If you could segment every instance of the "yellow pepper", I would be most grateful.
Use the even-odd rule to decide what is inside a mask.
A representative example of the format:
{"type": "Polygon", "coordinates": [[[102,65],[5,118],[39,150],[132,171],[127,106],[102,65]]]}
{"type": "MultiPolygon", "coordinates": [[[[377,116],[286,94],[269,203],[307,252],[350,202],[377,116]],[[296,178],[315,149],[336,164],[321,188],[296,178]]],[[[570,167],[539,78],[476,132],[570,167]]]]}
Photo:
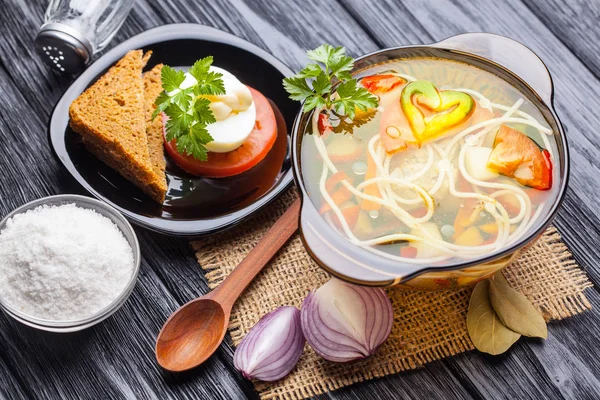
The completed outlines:
{"type": "Polygon", "coordinates": [[[419,80],[411,82],[403,89],[400,100],[401,107],[410,125],[416,140],[420,144],[428,140],[434,139],[442,134],[449,129],[467,120],[473,112],[475,108],[475,102],[471,96],[462,92],[448,90],[440,92],[430,81],[419,80]],[[417,104],[433,112],[440,113],[427,120],[422,110],[417,107],[417,104]],[[442,112],[452,109],[450,112],[442,113],[442,112]]]}

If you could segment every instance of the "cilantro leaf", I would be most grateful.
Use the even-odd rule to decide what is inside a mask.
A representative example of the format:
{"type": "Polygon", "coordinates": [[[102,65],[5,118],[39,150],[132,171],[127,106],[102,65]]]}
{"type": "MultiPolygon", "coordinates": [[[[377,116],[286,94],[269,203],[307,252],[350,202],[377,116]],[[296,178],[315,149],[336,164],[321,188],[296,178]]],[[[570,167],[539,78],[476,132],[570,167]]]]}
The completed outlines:
{"type": "Polygon", "coordinates": [[[361,86],[358,85],[353,97],[353,100],[355,104],[360,110],[365,111],[370,108],[374,108],[378,107],[378,101],[377,97],[368,91],[368,90],[361,86]]]}
{"type": "Polygon", "coordinates": [[[163,91],[158,96],[155,101],[156,107],[152,115],[152,120],[154,120],[158,114],[162,113],[165,109],[170,103],[169,97],[167,93],[163,91]]]}
{"type": "Polygon", "coordinates": [[[188,71],[198,82],[202,81],[209,71],[209,69],[212,64],[213,60],[213,56],[208,56],[196,61],[188,71]]]}
{"type": "Polygon", "coordinates": [[[194,93],[198,96],[203,94],[206,95],[221,95],[225,94],[225,89],[224,84],[222,78],[223,74],[216,72],[209,72],[205,75],[203,80],[199,82],[195,89],[194,93]]]}
{"type": "Polygon", "coordinates": [[[185,89],[179,88],[185,79],[185,73],[180,70],[176,70],[168,66],[163,66],[161,76],[163,92],[159,94],[155,101],[156,107],[152,115],[152,119],[156,118],[160,113],[164,113],[168,117],[165,126],[167,141],[176,140],[177,151],[183,154],[190,155],[199,160],[204,161],[209,156],[205,145],[213,140],[207,129],[207,125],[217,122],[210,107],[210,101],[204,96],[211,95],[219,95],[226,94],[221,72],[209,71],[213,61],[213,56],[208,56],[195,62],[187,72],[195,78],[196,83],[185,89]]]}
{"type": "Polygon", "coordinates": [[[195,120],[202,121],[206,124],[210,124],[216,122],[216,120],[210,108],[210,101],[205,98],[198,98],[194,104],[193,113],[195,120]]]}
{"type": "Polygon", "coordinates": [[[167,124],[167,131],[173,131],[174,138],[178,138],[187,133],[190,129],[193,122],[193,115],[189,114],[186,109],[182,109],[177,103],[172,103],[165,109],[165,113],[169,116],[169,120],[167,124]]]}
{"type": "Polygon", "coordinates": [[[202,143],[208,143],[214,140],[206,128],[207,127],[203,124],[199,123],[196,123],[192,126],[191,131],[191,137],[195,140],[199,141],[202,143]]]}
{"type": "Polygon", "coordinates": [[[320,95],[322,95],[330,92],[332,87],[331,81],[330,79],[324,71],[321,71],[321,72],[316,78],[313,82],[313,91],[320,95]]]}
{"type": "Polygon", "coordinates": [[[291,99],[299,101],[302,101],[313,94],[312,89],[308,85],[305,79],[298,77],[291,77],[283,79],[283,85],[286,90],[290,95],[291,99]]]}
{"type": "Polygon", "coordinates": [[[328,44],[323,44],[315,49],[307,51],[306,53],[309,59],[326,64],[329,59],[331,54],[334,52],[335,48],[328,44]]]}
{"type": "Polygon", "coordinates": [[[208,151],[204,145],[214,140],[213,139],[206,128],[204,124],[197,122],[192,126],[188,135],[182,136],[179,137],[176,142],[177,151],[183,154],[190,155],[195,158],[201,160],[206,160],[208,156],[208,151]]]}
{"type": "Polygon", "coordinates": [[[332,59],[328,65],[331,73],[335,75],[338,79],[343,80],[347,80],[351,79],[351,75],[350,75],[349,71],[351,71],[354,65],[354,60],[349,56],[345,55],[341,55],[332,59]]]}
{"type": "Polygon", "coordinates": [[[312,63],[314,64],[309,64],[299,72],[296,76],[304,78],[314,78],[316,77],[323,72],[322,68],[317,64],[312,63]]]}
{"type": "Polygon", "coordinates": [[[185,78],[185,73],[180,70],[176,70],[173,68],[166,65],[161,68],[161,78],[163,90],[166,92],[170,92],[176,89],[178,89],[181,84],[185,78]]]}
{"type": "Polygon", "coordinates": [[[339,95],[337,99],[333,101],[333,107],[336,112],[341,115],[347,115],[350,119],[354,119],[356,107],[357,108],[365,112],[369,107],[377,107],[377,98],[363,87],[358,85],[357,79],[352,79],[343,82],[338,86],[336,92],[339,95]]]}
{"type": "Polygon", "coordinates": [[[171,96],[170,102],[179,105],[183,110],[188,109],[192,100],[191,93],[192,95],[192,88],[185,88],[187,89],[177,91],[173,96],[171,96]]]}
{"type": "Polygon", "coordinates": [[[345,48],[341,46],[339,47],[334,47],[328,44],[324,44],[315,49],[307,51],[307,57],[315,61],[320,62],[324,64],[329,68],[332,61],[344,55],[345,51],[345,48]]]}
{"type": "Polygon", "coordinates": [[[176,144],[177,151],[182,154],[188,155],[200,160],[206,160],[208,157],[208,152],[203,143],[199,140],[194,139],[192,135],[185,135],[187,136],[182,136],[177,139],[176,144]]]}
{"type": "Polygon", "coordinates": [[[344,121],[346,125],[351,124],[356,114],[356,109],[363,111],[378,107],[378,99],[353,79],[351,73],[354,66],[354,59],[345,54],[345,47],[335,47],[328,44],[323,44],[315,49],[307,51],[308,58],[316,62],[307,64],[297,75],[284,79],[283,84],[291,99],[304,102],[302,110],[306,113],[316,108],[334,111],[344,121]],[[333,81],[336,77],[339,82],[334,91],[333,81]]]}
{"type": "Polygon", "coordinates": [[[303,107],[303,111],[306,112],[310,111],[315,108],[319,107],[323,107],[326,105],[326,101],[322,96],[315,95],[308,97],[305,101],[303,107]]]}

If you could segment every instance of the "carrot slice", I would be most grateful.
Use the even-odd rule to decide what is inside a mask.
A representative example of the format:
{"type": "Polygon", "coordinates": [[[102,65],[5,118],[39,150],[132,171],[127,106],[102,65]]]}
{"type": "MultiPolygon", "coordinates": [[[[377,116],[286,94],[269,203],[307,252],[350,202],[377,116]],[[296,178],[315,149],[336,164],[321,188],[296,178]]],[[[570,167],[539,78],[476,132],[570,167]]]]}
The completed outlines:
{"type": "MultiPolygon", "coordinates": [[[[348,176],[346,172],[342,171],[338,171],[332,175],[328,178],[325,184],[325,188],[328,193],[330,193],[333,201],[336,205],[340,205],[345,202],[351,199],[353,195],[341,182],[345,180],[352,184],[352,179],[348,176]]],[[[327,213],[326,212],[331,210],[330,204],[326,202],[322,204],[322,205],[319,211],[322,214],[327,213]]]]}
{"type": "Polygon", "coordinates": [[[339,171],[335,173],[327,179],[325,186],[327,192],[333,192],[336,187],[344,180],[346,180],[351,183],[352,183],[352,181],[345,171],[344,171],[339,170],[341,171],[339,171]]]}
{"type": "MultiPolygon", "coordinates": [[[[377,168],[375,163],[370,153],[368,153],[367,162],[367,170],[365,174],[365,181],[376,177],[377,168]]],[[[361,198],[360,203],[361,208],[367,211],[372,211],[381,209],[381,204],[370,200],[362,199],[361,198]]],[[[376,197],[381,198],[381,194],[377,184],[373,183],[364,188],[364,193],[376,197]]]]}
{"type": "MultiPolygon", "coordinates": [[[[339,205],[351,199],[353,195],[345,186],[341,186],[331,195],[332,201],[333,199],[334,204],[339,205]]],[[[329,203],[325,202],[321,207],[319,211],[322,215],[323,214],[331,210],[329,203]]]]}
{"type": "MultiPolygon", "coordinates": [[[[340,209],[344,218],[348,225],[350,229],[354,228],[358,220],[360,209],[358,205],[352,203],[348,203],[341,206],[340,205],[340,209]]],[[[337,216],[334,212],[332,215],[332,221],[338,229],[342,229],[341,224],[337,216]]]]}

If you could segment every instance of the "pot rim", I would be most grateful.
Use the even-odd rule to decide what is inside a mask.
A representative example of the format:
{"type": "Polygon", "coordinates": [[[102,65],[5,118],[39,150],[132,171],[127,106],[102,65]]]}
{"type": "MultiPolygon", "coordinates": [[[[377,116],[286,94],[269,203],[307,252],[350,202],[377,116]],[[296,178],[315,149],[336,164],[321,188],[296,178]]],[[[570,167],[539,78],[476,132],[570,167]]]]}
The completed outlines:
{"type": "MultiPolygon", "coordinates": [[[[561,122],[554,108],[554,95],[552,77],[545,63],[530,49],[516,41],[499,35],[484,33],[471,33],[454,36],[432,44],[400,46],[378,50],[359,57],[355,61],[355,65],[362,61],[393,52],[425,49],[431,51],[432,48],[453,53],[476,60],[489,67],[486,71],[492,72],[500,70],[527,88],[531,95],[537,98],[537,107],[544,106],[550,117],[548,122],[553,122],[557,129],[554,136],[558,146],[558,166],[560,170],[558,191],[549,209],[529,229],[529,233],[508,246],[486,255],[466,260],[458,260],[442,265],[431,266],[423,265],[410,265],[410,273],[402,274],[399,269],[398,275],[376,270],[377,279],[358,279],[348,275],[322,261],[308,242],[306,221],[303,215],[306,207],[316,208],[308,196],[301,171],[300,150],[302,141],[301,126],[306,118],[301,108],[295,119],[292,131],[292,155],[294,179],[299,190],[302,204],[299,228],[301,239],[306,249],[319,266],[332,275],[349,282],[369,286],[392,286],[428,272],[438,272],[458,270],[511,257],[514,253],[539,237],[549,226],[563,201],[569,181],[570,159],[567,139],[561,122]],[[545,71],[547,80],[544,87],[537,90],[510,67],[474,52],[457,47],[455,43],[461,43],[465,38],[467,42],[473,39],[478,40],[482,38],[492,41],[498,41],[520,46],[528,51],[545,71]],[[447,46],[444,44],[453,43],[447,46]]],[[[383,259],[383,257],[362,250],[360,253],[375,261],[383,259]]],[[[333,234],[343,238],[349,248],[359,248],[327,225],[333,234]]],[[[475,66],[471,63],[461,60],[469,65],[475,66]]],[[[362,71],[358,68],[354,73],[362,71]]]]}

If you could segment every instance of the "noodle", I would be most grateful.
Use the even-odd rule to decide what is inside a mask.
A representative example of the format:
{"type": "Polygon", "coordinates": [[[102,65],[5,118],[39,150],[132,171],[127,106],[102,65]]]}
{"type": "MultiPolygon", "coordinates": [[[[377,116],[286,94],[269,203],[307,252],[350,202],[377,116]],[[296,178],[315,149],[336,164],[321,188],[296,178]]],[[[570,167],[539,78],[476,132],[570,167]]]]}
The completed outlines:
{"type": "MultiPolygon", "coordinates": [[[[326,183],[329,176],[339,171],[329,156],[325,144],[318,130],[318,120],[321,109],[314,110],[311,122],[315,146],[323,162],[319,186],[322,197],[339,220],[342,233],[353,243],[373,253],[395,260],[411,263],[423,264],[439,262],[453,257],[469,258],[498,250],[518,240],[539,216],[546,203],[541,203],[533,213],[532,201],[524,190],[517,186],[498,182],[481,181],[470,175],[465,165],[466,153],[468,147],[481,144],[485,137],[501,124],[516,123],[533,127],[539,132],[545,146],[553,157],[548,135],[552,135],[552,130],[543,126],[534,117],[519,109],[524,102],[521,98],[510,107],[493,102],[475,90],[461,88],[452,90],[466,93],[476,98],[482,107],[504,111],[502,116],[489,119],[468,127],[448,137],[438,137],[422,147],[427,153],[427,160],[409,175],[403,177],[399,166],[390,172],[395,158],[404,153],[388,154],[383,147],[379,134],[374,134],[367,144],[367,150],[375,166],[375,175],[355,186],[346,179],[340,182],[355,198],[378,204],[385,208],[404,226],[411,229],[413,233],[393,233],[364,240],[357,239],[340,209],[326,189],[326,183]],[[478,213],[486,212],[492,218],[498,230],[494,241],[472,246],[458,245],[436,237],[423,228],[419,230],[421,234],[414,234],[415,230],[434,216],[436,205],[433,196],[440,193],[444,186],[443,196],[446,192],[445,182],[448,188],[448,194],[456,198],[477,200],[481,211],[473,210],[478,213]],[[374,247],[399,241],[420,242],[444,254],[427,258],[410,258],[394,255],[374,247]],[[498,198],[505,198],[512,195],[519,203],[519,213],[511,217],[498,198]],[[473,186],[473,192],[457,191],[455,173],[473,186]],[[423,216],[415,217],[408,211],[421,204],[426,210],[423,216]],[[428,191],[419,182],[428,177],[433,181],[432,173],[438,173],[428,191]],[[380,197],[365,193],[365,188],[375,184],[379,190],[380,197]],[[405,198],[398,192],[413,194],[414,198],[405,198]],[[483,189],[494,189],[487,195],[483,189]],[[510,233],[512,225],[518,225],[514,231],[510,233]],[[458,144],[460,150],[457,155],[455,149],[458,144]],[[438,169],[432,172],[434,166],[438,169]],[[457,169],[453,167],[455,161],[457,169]]],[[[417,79],[408,75],[393,73],[410,82],[417,79]]],[[[331,225],[332,219],[327,214],[326,219],[331,225]]],[[[424,161],[424,156],[416,161],[424,161]]]]}

